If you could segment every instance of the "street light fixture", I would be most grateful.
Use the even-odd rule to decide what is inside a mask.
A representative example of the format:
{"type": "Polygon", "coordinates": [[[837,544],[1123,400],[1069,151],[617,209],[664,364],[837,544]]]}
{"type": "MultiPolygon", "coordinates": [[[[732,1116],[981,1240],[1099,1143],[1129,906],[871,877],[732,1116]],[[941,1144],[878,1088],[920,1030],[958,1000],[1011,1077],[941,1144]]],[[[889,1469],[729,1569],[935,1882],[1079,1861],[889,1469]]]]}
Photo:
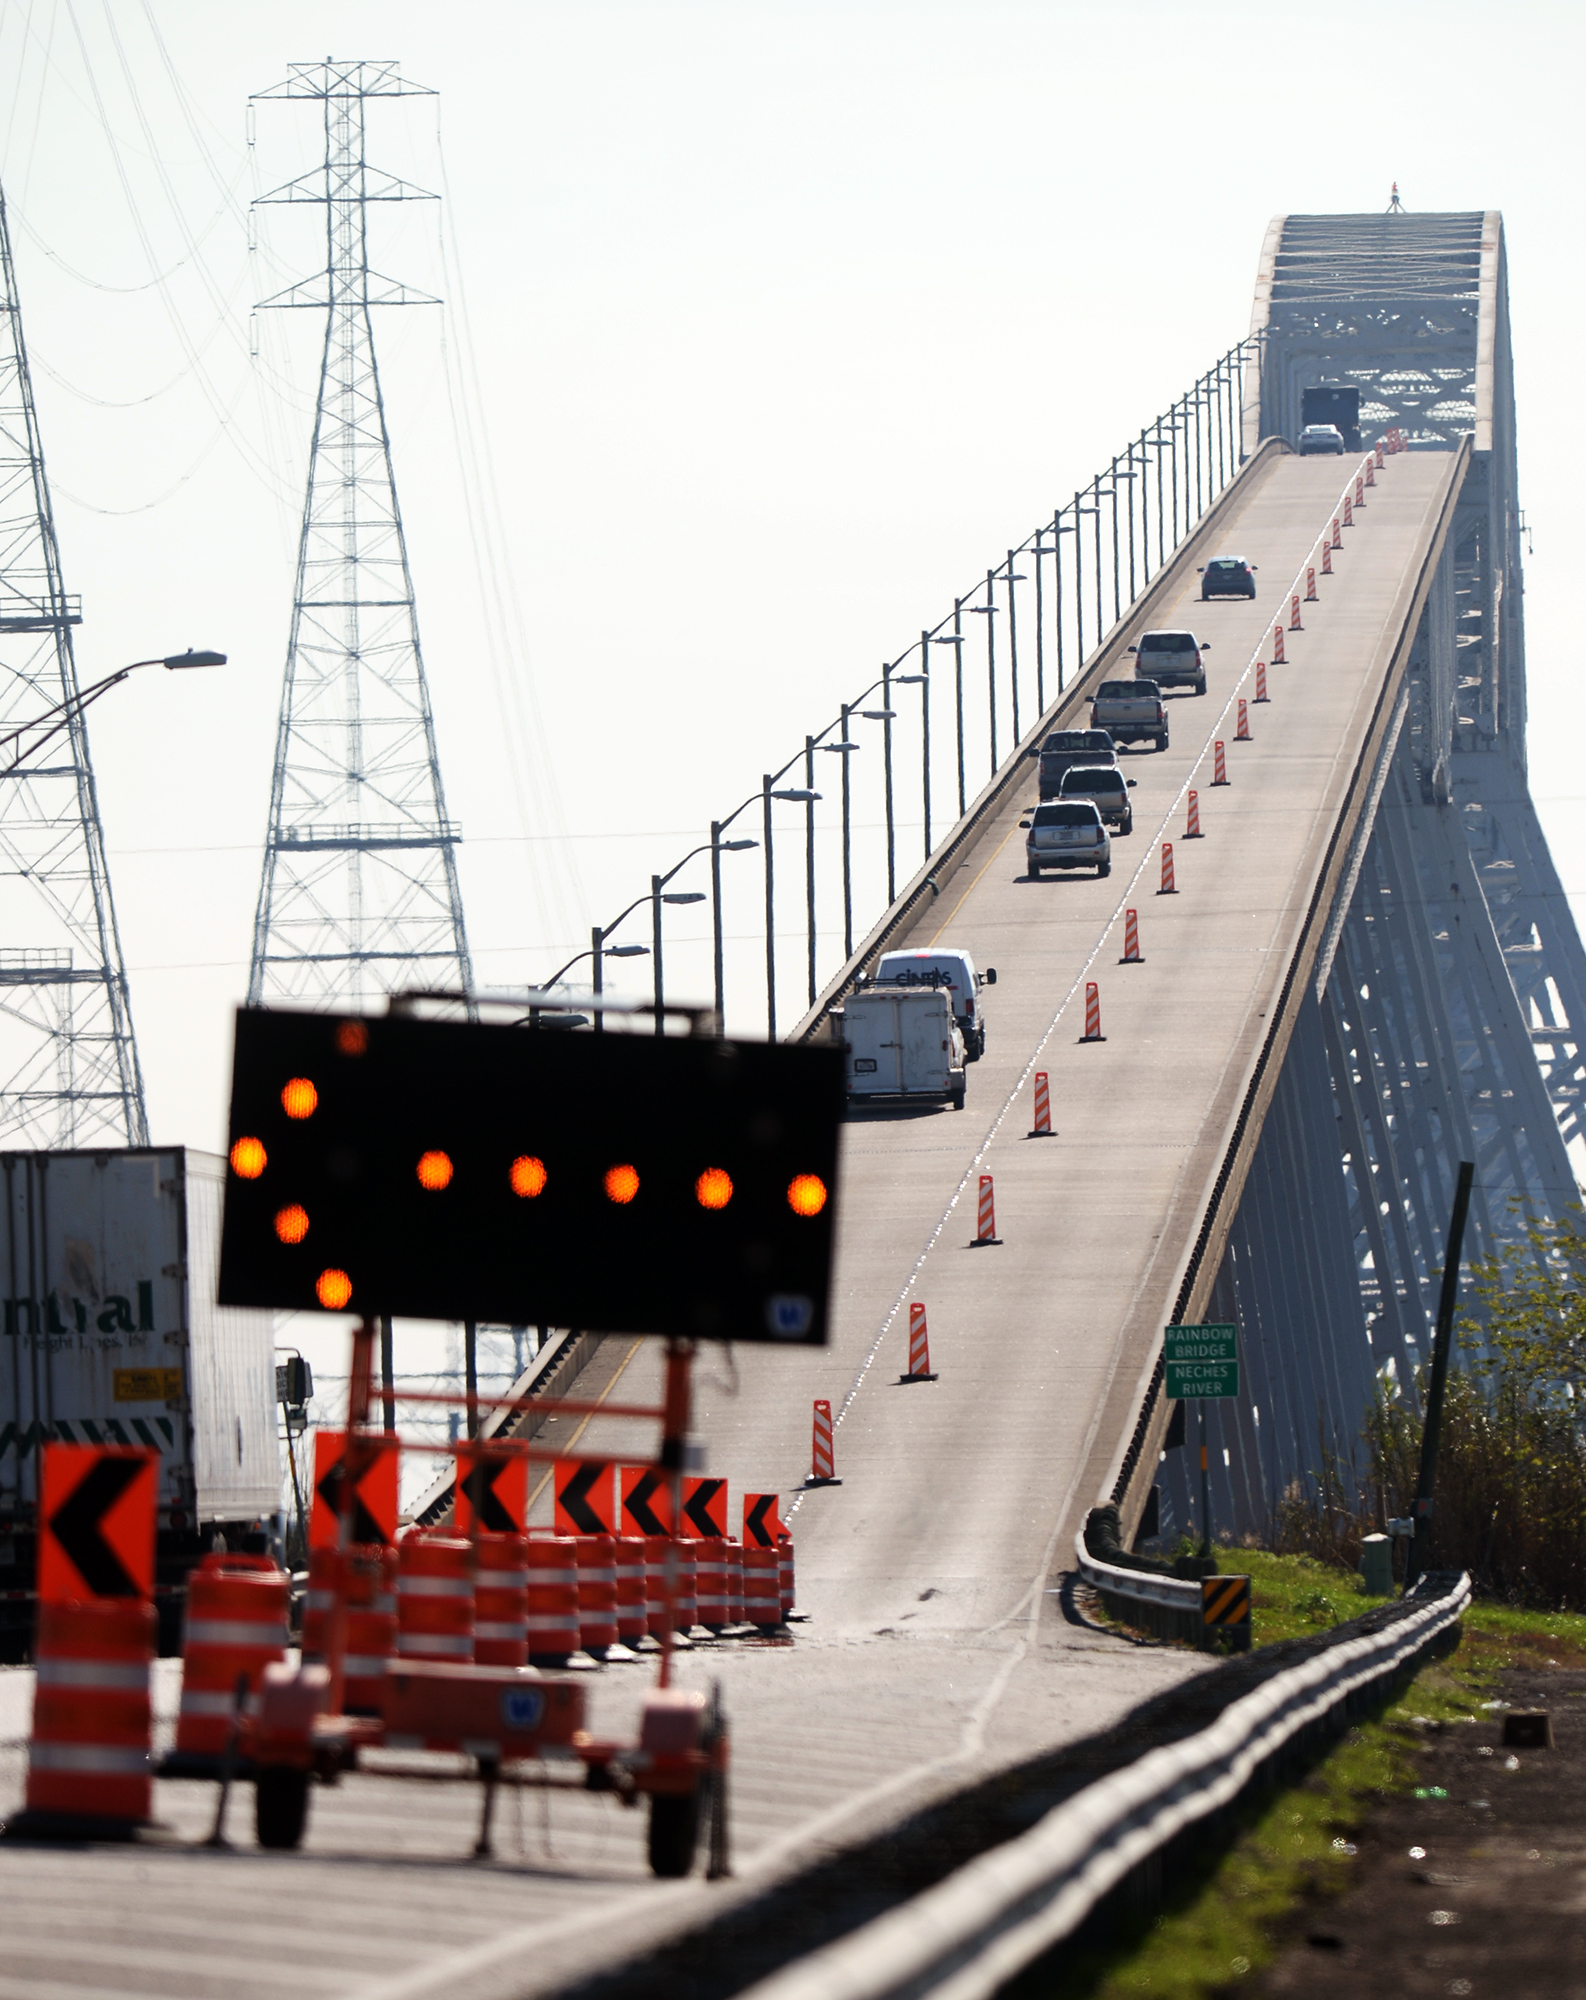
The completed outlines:
{"type": "Polygon", "coordinates": [[[14,775],[28,758],[37,754],[92,703],[140,668],[159,665],[171,671],[225,665],[229,656],[210,650],[197,651],[190,649],[182,654],[152,657],[129,664],[46,708],[41,714],[0,738],[0,757],[33,731],[40,731],[37,740],[20,749],[0,770],[0,778],[14,775]]]}

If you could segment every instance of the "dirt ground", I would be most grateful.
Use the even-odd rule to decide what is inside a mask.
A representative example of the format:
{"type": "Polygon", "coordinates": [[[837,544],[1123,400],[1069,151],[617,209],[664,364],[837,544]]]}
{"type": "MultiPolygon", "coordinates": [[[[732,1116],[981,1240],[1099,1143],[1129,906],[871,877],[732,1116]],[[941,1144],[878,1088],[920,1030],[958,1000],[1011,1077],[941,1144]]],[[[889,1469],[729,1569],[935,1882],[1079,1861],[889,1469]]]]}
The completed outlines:
{"type": "Polygon", "coordinates": [[[1477,1709],[1478,1722],[1426,1729],[1418,1753],[1418,1792],[1447,1794],[1396,1798],[1377,1807],[1355,1839],[1355,1884],[1341,1897],[1297,1914],[1289,1942],[1274,1962],[1230,1991],[1268,1996],[1392,1996],[1392,2000],[1448,1995],[1509,2000],[1586,2000],[1586,1672],[1514,1667],[1499,1676],[1492,1693],[1517,1709],[1546,1709],[1552,1717],[1554,1749],[1508,1749],[1502,1743],[1503,1710],[1477,1709]]]}

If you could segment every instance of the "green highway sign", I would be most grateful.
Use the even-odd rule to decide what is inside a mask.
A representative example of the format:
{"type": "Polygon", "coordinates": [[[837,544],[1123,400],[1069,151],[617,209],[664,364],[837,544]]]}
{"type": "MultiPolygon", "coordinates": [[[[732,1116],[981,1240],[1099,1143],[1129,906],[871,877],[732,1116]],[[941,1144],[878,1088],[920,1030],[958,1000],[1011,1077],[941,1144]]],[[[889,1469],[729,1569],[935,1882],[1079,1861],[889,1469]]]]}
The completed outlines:
{"type": "Polygon", "coordinates": [[[1240,1394],[1237,1326],[1231,1324],[1169,1325],[1164,1332],[1165,1393],[1170,1399],[1231,1398],[1240,1394]]]}

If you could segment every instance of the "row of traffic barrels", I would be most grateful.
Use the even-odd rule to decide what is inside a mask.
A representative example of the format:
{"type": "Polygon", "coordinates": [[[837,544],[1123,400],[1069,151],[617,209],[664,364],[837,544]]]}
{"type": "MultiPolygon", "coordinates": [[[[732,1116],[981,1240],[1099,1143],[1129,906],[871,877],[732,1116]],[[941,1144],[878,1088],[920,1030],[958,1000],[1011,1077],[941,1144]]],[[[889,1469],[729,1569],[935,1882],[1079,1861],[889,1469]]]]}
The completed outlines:
{"type": "Polygon", "coordinates": [[[344,1566],[347,1621],[345,1640],[346,1707],[351,1711],[377,1711],[388,1658],[515,1666],[561,1666],[580,1651],[600,1661],[664,1636],[668,1626],[667,1573],[671,1565],[671,1630],[684,1637],[699,1626],[716,1635],[735,1627],[777,1632],[793,1608],[793,1546],[789,1537],[768,1550],[724,1540],[688,1541],[664,1537],[480,1535],[475,1541],[442,1531],[410,1530],[394,1549],[319,1550],[311,1558],[302,1640],[305,1658],[322,1657],[327,1649],[338,1565],[344,1566]]]}

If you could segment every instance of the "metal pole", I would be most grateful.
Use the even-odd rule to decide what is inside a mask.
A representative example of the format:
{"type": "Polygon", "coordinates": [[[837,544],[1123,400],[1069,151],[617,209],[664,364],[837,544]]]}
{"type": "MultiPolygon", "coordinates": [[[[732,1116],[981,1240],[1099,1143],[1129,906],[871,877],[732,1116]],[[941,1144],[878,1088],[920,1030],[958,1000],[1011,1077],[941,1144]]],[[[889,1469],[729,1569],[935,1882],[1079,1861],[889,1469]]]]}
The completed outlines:
{"type": "Polygon", "coordinates": [[[1198,1398],[1199,1410],[1202,1537],[1199,1554],[1203,1559],[1211,1554],[1211,1523],[1206,1398],[1198,1398]]]}
{"type": "Polygon", "coordinates": [[[721,823],[712,821],[710,833],[711,841],[714,995],[718,1036],[725,1033],[724,961],[724,934],[721,887],[721,823]]]}
{"type": "MultiPolygon", "coordinates": [[[[850,751],[839,752],[842,768],[841,787],[842,835],[842,868],[844,911],[844,949],[845,963],[853,953],[851,846],[851,808],[850,751]]],[[[841,739],[846,745],[850,740],[850,704],[844,703],[841,709],[841,739]]]]}
{"type": "Polygon", "coordinates": [[[655,1010],[654,1034],[660,1037],[664,1032],[664,997],[661,876],[652,874],[651,883],[652,917],[653,994],[655,1010]]]}
{"type": "Polygon", "coordinates": [[[1111,462],[1110,479],[1112,505],[1111,514],[1114,578],[1114,614],[1113,623],[1116,624],[1121,611],[1120,539],[1119,535],[1117,459],[1115,454],[1111,462]]]}
{"type": "Polygon", "coordinates": [[[889,909],[896,898],[895,875],[895,820],[892,751],[891,695],[890,686],[891,664],[884,663],[882,669],[882,690],[885,816],[887,852],[887,904],[889,909]]]}
{"type": "Polygon", "coordinates": [[[920,644],[922,683],[922,771],[924,856],[928,860],[932,851],[930,716],[930,634],[922,630],[920,644]]]}
{"type": "Polygon", "coordinates": [[[1053,519],[1054,551],[1054,626],[1056,638],[1056,657],[1059,699],[1064,691],[1062,547],[1061,509],[1055,509],[1053,519]]]}
{"type": "Polygon", "coordinates": [[[383,1410],[383,1426],[386,1434],[395,1434],[396,1428],[393,1322],[391,1316],[381,1316],[378,1323],[379,1333],[383,1410]]]}
{"type": "MultiPolygon", "coordinates": [[[[815,825],[814,800],[806,800],[807,980],[808,1004],[813,1007],[817,992],[815,825]]],[[[814,793],[814,738],[806,735],[805,771],[806,789],[814,793]]]]}
{"type": "MultiPolygon", "coordinates": [[[[591,931],[592,961],[593,965],[592,988],[594,997],[598,1000],[603,996],[603,928],[597,925],[591,931]]],[[[604,1010],[598,1007],[594,1010],[593,1031],[602,1034],[604,1025],[604,1010]]]]}
{"type": "Polygon", "coordinates": [[[1082,572],[1082,493],[1076,492],[1073,503],[1075,563],[1076,671],[1082,671],[1085,656],[1083,629],[1083,610],[1084,602],[1082,572]]]}
{"type": "Polygon", "coordinates": [[[1099,474],[1093,477],[1092,487],[1094,530],[1094,580],[1096,623],[1096,644],[1100,645],[1104,630],[1102,562],[1102,548],[1099,503],[1099,474]]]}
{"type": "Polygon", "coordinates": [[[773,868],[771,775],[766,773],[763,777],[763,808],[767,1002],[767,1039],[776,1040],[776,1009],[774,919],[774,872],[773,868]]]}
{"type": "Polygon", "coordinates": [[[994,623],[996,612],[994,593],[994,571],[986,572],[986,602],[984,613],[986,623],[989,720],[990,773],[994,774],[998,766],[997,702],[996,697],[994,623]]]}
{"type": "Polygon", "coordinates": [[[464,1322],[464,1360],[466,1401],[465,1412],[466,1435],[471,1439],[478,1435],[477,1321],[469,1320],[464,1322]]]}
{"type": "Polygon", "coordinates": [[[1046,705],[1044,695],[1044,583],[1042,571],[1042,557],[1046,553],[1041,544],[1042,530],[1038,530],[1035,539],[1035,598],[1037,699],[1038,715],[1044,715],[1046,705]]]}
{"type": "Polygon", "coordinates": [[[1474,1173],[1474,1162],[1462,1162],[1459,1167],[1441,1287],[1423,1428],[1423,1440],[1414,1511],[1414,1536],[1407,1555],[1405,1585],[1407,1591],[1425,1570],[1428,1553],[1442,1410],[1463,1239],[1474,1173]]]}
{"type": "Polygon", "coordinates": [[[1021,739],[1017,644],[1015,550],[1007,551],[1007,576],[1009,595],[1009,633],[1010,675],[1012,699],[1012,730],[1015,747],[1021,739]]]}
{"type": "Polygon", "coordinates": [[[1154,454],[1157,476],[1158,511],[1157,516],[1158,550],[1158,570],[1164,566],[1166,559],[1166,548],[1164,538],[1165,510],[1164,505],[1164,453],[1161,434],[1161,420],[1157,419],[1155,426],[1155,445],[1154,454]]]}
{"type": "Polygon", "coordinates": [[[1138,471],[1144,468],[1145,462],[1143,449],[1137,460],[1131,443],[1129,458],[1130,475],[1128,482],[1129,513],[1128,520],[1129,602],[1133,603],[1136,593],[1135,519],[1134,492],[1138,483],[1142,494],[1142,507],[1144,500],[1144,482],[1138,481],[1138,471]]]}
{"type": "Polygon", "coordinates": [[[952,601],[952,692],[958,713],[958,818],[962,819],[968,810],[968,793],[964,788],[964,600],[955,597],[952,601]]]}

